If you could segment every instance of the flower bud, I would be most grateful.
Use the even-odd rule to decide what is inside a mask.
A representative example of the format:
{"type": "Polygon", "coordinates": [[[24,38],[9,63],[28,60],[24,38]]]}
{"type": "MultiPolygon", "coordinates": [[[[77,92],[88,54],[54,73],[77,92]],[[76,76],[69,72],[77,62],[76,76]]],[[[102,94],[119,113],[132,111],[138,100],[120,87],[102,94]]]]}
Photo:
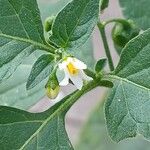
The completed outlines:
{"type": "Polygon", "coordinates": [[[112,33],[112,37],[114,44],[115,47],[118,53],[120,54],[125,45],[133,38],[139,34],[140,30],[132,20],[127,20],[127,24],[124,24],[119,22],[119,23],[117,22],[113,28],[112,33]]]}
{"type": "Polygon", "coordinates": [[[54,22],[55,16],[52,16],[48,17],[45,21],[44,28],[45,26],[45,31],[48,32],[51,30],[53,22],[54,22]]]}
{"type": "Polygon", "coordinates": [[[46,89],[46,94],[50,99],[54,99],[58,96],[60,89],[60,88],[56,75],[56,73],[55,73],[51,75],[50,76],[50,77],[45,87],[46,89]]]}

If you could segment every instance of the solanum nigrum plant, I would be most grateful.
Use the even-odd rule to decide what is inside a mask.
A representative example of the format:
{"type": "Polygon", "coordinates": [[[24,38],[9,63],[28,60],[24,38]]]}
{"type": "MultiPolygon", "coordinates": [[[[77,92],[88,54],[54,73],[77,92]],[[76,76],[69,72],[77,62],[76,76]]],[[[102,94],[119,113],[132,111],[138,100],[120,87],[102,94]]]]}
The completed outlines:
{"type": "MultiPolygon", "coordinates": [[[[113,141],[118,142],[124,139],[134,137],[140,134],[149,140],[150,136],[150,132],[149,128],[150,122],[150,34],[150,24],[149,20],[150,14],[149,0],[119,0],[126,19],[120,18],[116,18],[104,21],[99,19],[104,10],[109,4],[109,0],[74,0],[68,3],[57,15],[49,16],[43,25],[41,20],[40,13],[36,0],[0,0],[0,78],[2,93],[6,92],[6,87],[5,82],[11,87],[13,79],[13,85],[22,83],[25,79],[20,81],[21,75],[29,76],[25,87],[28,94],[22,102],[18,100],[16,106],[12,107],[16,98],[12,96],[10,91],[9,100],[3,96],[0,108],[0,149],[5,150],[69,150],[73,148],[65,130],[65,116],[67,112],[76,101],[84,94],[99,86],[110,87],[108,97],[105,103],[105,116],[108,133],[113,141]],[[75,56],[74,52],[80,53],[81,48],[90,37],[93,31],[96,26],[98,26],[106,54],[106,59],[99,58],[99,60],[95,65],[94,69],[89,68],[87,64],[75,56]],[[49,98],[53,99],[57,97],[61,86],[67,86],[68,82],[72,84],[78,89],[64,98],[46,111],[39,113],[30,113],[26,111],[32,105],[45,93],[49,98]],[[120,56],[120,60],[117,66],[114,66],[106,36],[105,31],[106,26],[111,23],[115,23],[112,33],[112,38],[117,51],[120,56]],[[40,52],[40,55],[32,67],[30,74],[25,70],[29,69],[26,64],[21,65],[27,57],[36,52],[40,52]],[[111,71],[103,71],[107,62],[111,71]],[[63,78],[60,80],[58,76],[58,71],[63,78]],[[36,99],[33,102],[30,94],[36,99]],[[21,68],[21,73],[15,70],[21,68]],[[38,97],[33,94],[39,93],[38,97]]],[[[16,91],[16,95],[25,91],[16,91]]]]}

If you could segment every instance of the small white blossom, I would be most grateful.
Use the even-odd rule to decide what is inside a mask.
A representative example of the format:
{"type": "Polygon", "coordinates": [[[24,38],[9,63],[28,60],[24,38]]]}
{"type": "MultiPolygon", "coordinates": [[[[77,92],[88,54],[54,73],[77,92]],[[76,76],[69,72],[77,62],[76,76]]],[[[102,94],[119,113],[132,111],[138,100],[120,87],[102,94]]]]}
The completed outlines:
{"type": "Polygon", "coordinates": [[[87,65],[81,61],[73,57],[67,57],[63,62],[59,64],[59,68],[60,70],[64,70],[65,76],[65,78],[58,84],[61,86],[66,86],[69,82],[69,78],[77,88],[77,89],[81,90],[83,85],[83,81],[85,80],[87,81],[92,80],[92,78],[86,75],[83,70],[86,69],[87,69],[87,65]]]}

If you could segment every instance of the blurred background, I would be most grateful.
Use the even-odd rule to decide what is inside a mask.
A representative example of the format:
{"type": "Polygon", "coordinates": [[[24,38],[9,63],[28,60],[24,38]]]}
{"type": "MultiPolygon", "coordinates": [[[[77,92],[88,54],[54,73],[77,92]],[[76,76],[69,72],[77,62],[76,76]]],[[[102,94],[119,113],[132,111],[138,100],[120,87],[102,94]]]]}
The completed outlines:
{"type": "MultiPolygon", "coordinates": [[[[150,150],[150,143],[142,139],[139,135],[136,139],[128,140],[123,141],[118,144],[113,143],[110,139],[107,134],[104,117],[103,103],[107,94],[108,89],[100,87],[88,93],[78,100],[73,106],[67,114],[66,121],[66,129],[70,139],[72,143],[76,150],[150,150]]],[[[33,55],[26,59],[22,65],[18,68],[13,76],[4,83],[3,82],[0,88],[0,97],[1,99],[0,104],[8,106],[16,107],[22,109],[28,110],[31,112],[41,112],[47,109],[63,98],[66,94],[67,95],[76,89],[71,85],[61,89],[61,92],[55,100],[50,100],[44,96],[45,91],[42,87],[43,87],[45,83],[40,84],[40,85],[29,92],[26,91],[25,86],[27,79],[31,69],[32,65],[40,54],[41,53],[34,53],[33,55]],[[15,79],[17,78],[17,82],[14,82],[15,79]],[[14,97],[12,102],[12,96],[14,97]]],[[[99,32],[96,27],[91,38],[84,46],[78,49],[74,53],[73,51],[74,55],[83,61],[92,69],[96,61],[101,58],[105,58],[105,55],[102,41],[99,32]]],[[[43,22],[48,16],[55,15],[71,0],[38,0],[39,7],[41,12],[43,22]]],[[[109,7],[105,11],[101,13],[100,19],[103,21],[108,20],[112,18],[123,18],[119,4],[118,0],[110,0],[109,7]]],[[[115,66],[118,62],[119,58],[114,48],[111,36],[111,32],[113,24],[108,25],[106,31],[108,40],[112,55],[115,61],[115,66]]],[[[108,68],[106,66],[106,71],[108,68]]]]}

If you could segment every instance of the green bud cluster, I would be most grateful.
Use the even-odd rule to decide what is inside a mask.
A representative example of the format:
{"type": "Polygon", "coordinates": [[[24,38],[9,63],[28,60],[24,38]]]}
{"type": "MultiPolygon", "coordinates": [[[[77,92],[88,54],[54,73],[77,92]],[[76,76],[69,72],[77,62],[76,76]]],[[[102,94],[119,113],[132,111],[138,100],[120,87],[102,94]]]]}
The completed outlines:
{"type": "Polygon", "coordinates": [[[112,37],[114,44],[115,47],[118,53],[120,54],[125,45],[133,38],[139,34],[140,30],[132,20],[127,20],[126,24],[120,23],[122,22],[117,22],[113,28],[112,33],[112,37]]]}
{"type": "Polygon", "coordinates": [[[51,16],[49,17],[45,20],[44,27],[46,32],[47,32],[51,31],[53,23],[56,17],[55,16],[51,16]]]}

